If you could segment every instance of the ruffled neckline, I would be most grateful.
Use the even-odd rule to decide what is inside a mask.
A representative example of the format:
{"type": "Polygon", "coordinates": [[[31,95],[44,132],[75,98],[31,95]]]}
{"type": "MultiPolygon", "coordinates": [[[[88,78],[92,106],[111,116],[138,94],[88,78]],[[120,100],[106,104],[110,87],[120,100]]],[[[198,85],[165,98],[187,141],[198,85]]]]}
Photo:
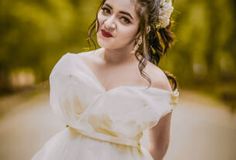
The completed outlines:
{"type": "Polygon", "coordinates": [[[154,87],[150,87],[138,85],[121,85],[107,90],[98,79],[94,72],[91,69],[86,62],[83,61],[80,56],[81,56],[84,54],[91,54],[92,52],[87,53],[83,52],[84,53],[66,53],[79,57],[75,59],[79,61],[76,62],[80,62],[79,64],[83,65],[83,66],[89,74],[94,81],[98,86],[104,94],[107,94],[114,91],[121,89],[134,89],[143,90],[144,92],[148,92],[152,94],[153,93],[154,95],[158,93],[159,94],[163,94],[171,98],[171,103],[176,104],[178,103],[179,92],[178,89],[174,90],[171,91],[159,88],[154,87]]]}

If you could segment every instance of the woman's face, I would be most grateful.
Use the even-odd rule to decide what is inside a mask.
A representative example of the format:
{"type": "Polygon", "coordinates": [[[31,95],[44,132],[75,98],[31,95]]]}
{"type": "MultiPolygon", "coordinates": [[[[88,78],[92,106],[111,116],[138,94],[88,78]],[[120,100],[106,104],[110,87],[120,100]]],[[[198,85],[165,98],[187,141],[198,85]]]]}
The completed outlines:
{"type": "Polygon", "coordinates": [[[98,43],[101,47],[109,49],[114,49],[129,48],[133,48],[134,43],[133,43],[138,31],[139,25],[139,19],[135,9],[135,2],[132,1],[134,0],[106,0],[104,4],[100,9],[97,16],[99,25],[98,27],[97,38],[98,43]]]}

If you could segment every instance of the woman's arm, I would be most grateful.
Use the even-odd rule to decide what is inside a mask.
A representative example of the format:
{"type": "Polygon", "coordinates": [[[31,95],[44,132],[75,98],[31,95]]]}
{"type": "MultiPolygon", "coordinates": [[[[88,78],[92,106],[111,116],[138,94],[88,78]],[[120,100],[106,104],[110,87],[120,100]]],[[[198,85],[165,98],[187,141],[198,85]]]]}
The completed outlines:
{"type": "Polygon", "coordinates": [[[154,159],[155,160],[163,160],[164,157],[167,151],[169,145],[170,133],[171,118],[172,112],[171,112],[167,114],[159,120],[158,124],[149,130],[150,136],[150,142],[149,151],[154,159]]]}

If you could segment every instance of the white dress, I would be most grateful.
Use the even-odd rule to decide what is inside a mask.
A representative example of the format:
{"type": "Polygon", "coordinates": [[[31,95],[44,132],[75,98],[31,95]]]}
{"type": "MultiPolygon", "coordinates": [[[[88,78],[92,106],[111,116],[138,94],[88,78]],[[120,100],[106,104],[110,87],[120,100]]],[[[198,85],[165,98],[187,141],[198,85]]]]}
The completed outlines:
{"type": "Polygon", "coordinates": [[[57,63],[54,67],[49,77],[50,87],[50,104],[53,110],[69,127],[67,127],[55,135],[34,155],[33,160],[153,160],[149,152],[139,143],[142,137],[143,131],[152,127],[157,124],[161,117],[172,111],[178,97],[178,89],[172,92],[162,89],[152,87],[147,89],[147,86],[134,86],[128,85],[122,86],[106,91],[98,80],[93,72],[81,58],[81,56],[94,56],[92,52],[78,54],[70,53],[65,54],[57,63]]]}

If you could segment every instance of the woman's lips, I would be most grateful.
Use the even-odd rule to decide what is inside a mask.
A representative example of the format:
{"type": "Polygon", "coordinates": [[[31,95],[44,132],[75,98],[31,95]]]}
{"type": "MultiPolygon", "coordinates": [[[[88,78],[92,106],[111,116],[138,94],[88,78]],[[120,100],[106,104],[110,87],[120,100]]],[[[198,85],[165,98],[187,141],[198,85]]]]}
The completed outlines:
{"type": "Polygon", "coordinates": [[[104,31],[106,30],[101,30],[102,35],[105,37],[110,38],[108,37],[113,37],[111,33],[104,31]]]}

